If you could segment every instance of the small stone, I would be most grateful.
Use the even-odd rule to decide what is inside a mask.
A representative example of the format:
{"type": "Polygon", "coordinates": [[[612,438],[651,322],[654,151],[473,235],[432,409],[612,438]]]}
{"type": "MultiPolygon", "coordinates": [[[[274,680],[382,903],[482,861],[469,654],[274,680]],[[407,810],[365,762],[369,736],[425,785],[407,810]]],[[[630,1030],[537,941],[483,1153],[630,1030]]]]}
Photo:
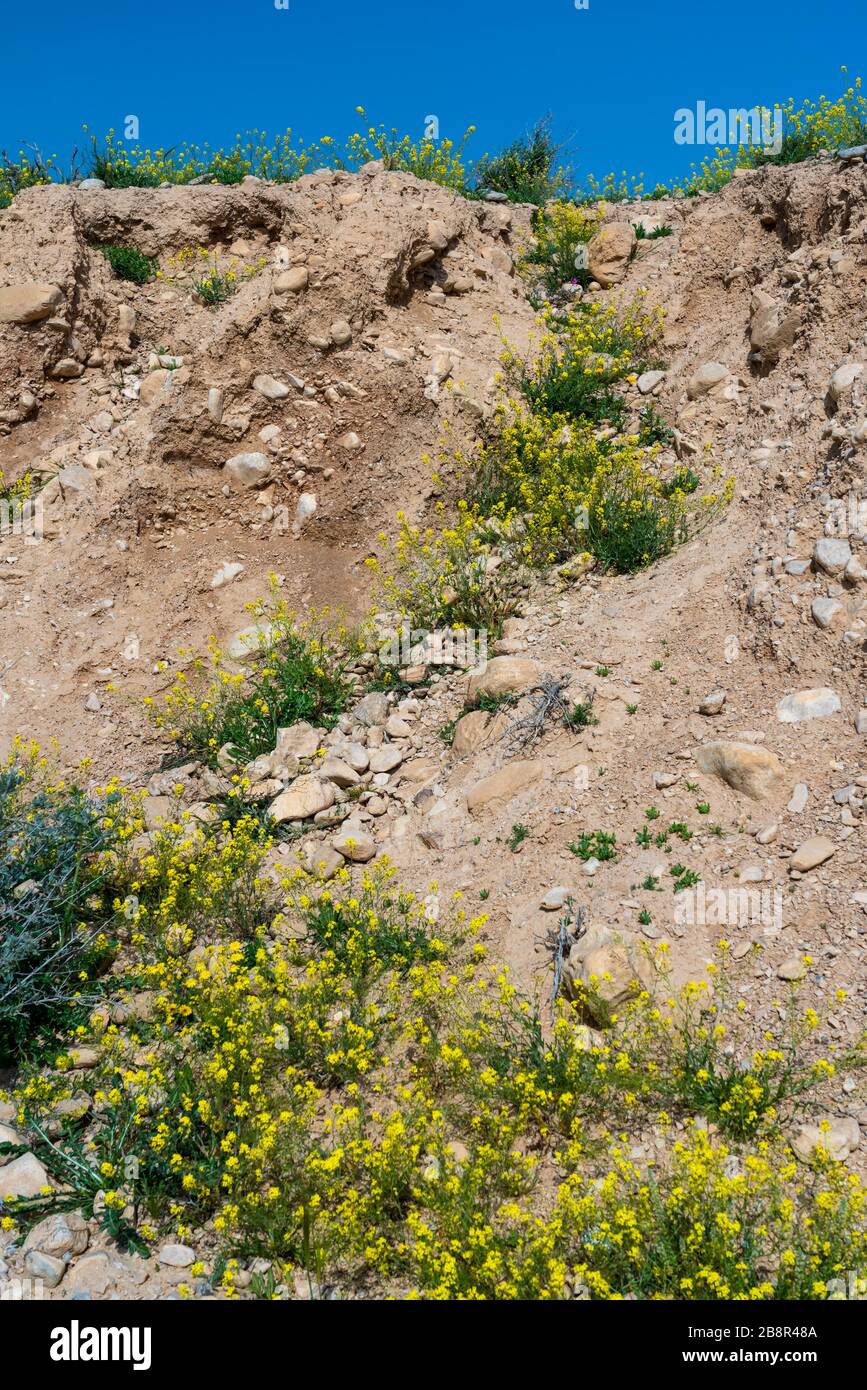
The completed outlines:
{"type": "Polygon", "coordinates": [[[803,1161],[808,1162],[815,1158],[817,1149],[822,1148],[834,1162],[845,1162],[860,1144],[860,1130],[857,1121],[850,1117],[827,1121],[822,1125],[818,1124],[804,1126],[793,1141],[793,1150],[803,1161]]]}
{"type": "Polygon", "coordinates": [[[335,793],[332,784],[321,781],[316,775],[303,775],[295,780],[289,789],[276,798],[270,808],[270,816],[277,825],[287,821],[301,821],[311,818],[320,812],[331,808],[335,801],[335,793]]]}
{"type": "Polygon", "coordinates": [[[848,541],[836,538],[822,537],[815,542],[813,553],[813,560],[815,567],[832,576],[841,574],[852,558],[852,552],[848,541]]]}
{"type": "Polygon", "coordinates": [[[410,737],[412,733],[412,729],[411,725],[394,713],[388,719],[385,726],[385,731],[390,738],[403,738],[410,737]]]}
{"type": "Polygon", "coordinates": [[[260,622],[238,631],[230,638],[226,648],[226,655],[233,660],[241,660],[259,652],[266,650],[269,642],[275,634],[274,626],[269,622],[260,622]]]}
{"type": "Polygon", "coordinates": [[[215,423],[219,424],[222,420],[224,404],[224,392],[219,388],[210,388],[208,392],[207,401],[207,408],[209,416],[215,423]]]}
{"type": "Polygon", "coordinates": [[[640,393],[644,395],[652,393],[656,387],[665,379],[665,372],[661,370],[653,370],[642,373],[638,378],[636,383],[640,393]]]}
{"type": "Polygon", "coordinates": [[[316,846],[305,849],[304,854],[304,861],[308,872],[323,881],[331,880],[344,863],[344,858],[331,847],[316,846]]]}
{"type": "Polygon", "coordinates": [[[325,759],[319,768],[319,772],[322,777],[332,782],[337,786],[344,789],[357,785],[359,781],[359,774],[349,765],[337,758],[331,757],[325,759]]]}
{"type": "Polygon", "coordinates": [[[89,1231],[86,1221],[77,1211],[55,1213],[41,1221],[30,1230],[24,1244],[25,1250],[37,1250],[47,1255],[61,1259],[67,1256],[77,1256],[83,1254],[89,1243],[89,1231]]]}
{"type": "Polygon", "coordinates": [[[31,1198],[39,1196],[43,1188],[52,1188],[46,1169],[33,1153],[28,1152],[14,1159],[0,1170],[0,1200],[14,1198],[31,1198]]]}
{"type": "Polygon", "coordinates": [[[369,754],[362,744],[355,742],[351,742],[340,746],[335,752],[339,754],[340,758],[346,763],[357,773],[363,773],[369,768],[369,754]]]}
{"type": "Polygon", "coordinates": [[[59,1285],[67,1269],[66,1263],[62,1260],[37,1249],[29,1249],[25,1255],[24,1266],[27,1274],[33,1278],[40,1281],[48,1288],[53,1289],[59,1285]]]}
{"type": "Polygon", "coordinates": [[[367,727],[384,724],[388,714],[388,699],[385,693],[374,691],[362,698],[356,705],[352,711],[353,718],[356,723],[367,727]]]}
{"type": "Polygon", "coordinates": [[[778,978],[790,982],[795,982],[803,979],[807,972],[807,966],[802,957],[793,956],[782,962],[776,972],[778,978]]]}
{"type": "Polygon", "coordinates": [[[844,396],[848,394],[854,383],[863,373],[864,368],[862,363],[851,363],[842,366],[836,370],[831,379],[829,387],[829,392],[833,400],[839,403],[844,396]]]}
{"type": "Polygon", "coordinates": [[[274,284],[275,292],[279,294],[292,293],[298,293],[306,289],[309,283],[309,272],[306,267],[298,266],[281,272],[276,278],[274,284]]]}
{"type": "Polygon", "coordinates": [[[467,705],[472,706],[477,705],[481,695],[499,696],[521,692],[533,687],[539,681],[539,669],[535,662],[527,658],[511,656],[498,656],[487,661],[482,669],[470,676],[467,689],[467,705]]]}
{"type": "Polygon", "coordinates": [[[792,814],[801,814],[806,807],[809,797],[809,787],[804,783],[797,783],[794,788],[791,798],[786,809],[792,814]]]}
{"type": "Polygon", "coordinates": [[[484,810],[493,810],[511,800],[522,791],[542,779],[546,772],[545,764],[540,760],[515,760],[497,772],[480,780],[470,790],[467,797],[467,804],[470,814],[475,815],[484,810]]]}
{"type": "Polygon", "coordinates": [[[73,358],[66,357],[59,360],[51,370],[50,374],[53,379],[60,380],[73,380],[82,376],[84,372],[84,365],[73,358]]]}
{"type": "Polygon", "coordinates": [[[292,529],[293,535],[297,538],[305,526],[316,513],[318,505],[317,494],[310,492],[302,492],[298,499],[292,529]]]}
{"type": "Polygon", "coordinates": [[[477,709],[461,717],[456,724],[452,745],[452,751],[457,757],[474,752],[499,738],[505,731],[507,724],[505,716],[501,714],[494,715],[477,709]]]}
{"type": "Polygon", "coordinates": [[[139,400],[141,404],[148,406],[164,402],[172,384],[172,373],[166,369],[160,368],[145,376],[141,382],[139,389],[139,400]]]}
{"type": "Polygon", "coordinates": [[[344,320],[337,320],[331,324],[329,332],[331,341],[335,346],[343,346],[349,343],[352,339],[352,330],[350,324],[344,320]]]}
{"type": "Polygon", "coordinates": [[[842,707],[840,697],[831,688],[812,688],[793,693],[780,701],[777,708],[777,717],[780,722],[793,723],[831,716],[840,712],[842,707]]]}
{"type": "Polygon", "coordinates": [[[724,689],[717,687],[708,694],[701,702],[699,706],[699,713],[706,716],[712,716],[720,713],[727,699],[727,694],[724,689]]]}
{"type": "Polygon", "coordinates": [[[587,245],[588,267],[596,282],[605,289],[617,284],[625,278],[636,244],[636,234],[633,225],[627,222],[610,222],[605,224],[596,232],[587,245]]]}
{"type": "Polygon", "coordinates": [[[675,785],[679,779],[680,774],[675,772],[653,771],[653,784],[655,789],[662,790],[669,788],[675,785]]]}
{"type": "Polygon", "coordinates": [[[225,562],[218,571],[216,571],[211,580],[210,585],[211,589],[215,590],[225,586],[245,571],[244,565],[238,562],[225,562]]]}
{"type": "Polygon", "coordinates": [[[224,465],[223,470],[229,477],[235,487],[242,488],[247,488],[255,486],[264,481],[270,473],[272,466],[272,460],[264,454],[256,452],[245,452],[228,459],[224,465]]]}
{"type": "Polygon", "coordinates": [[[643,952],[628,942],[611,939],[611,932],[591,930],[572,950],[564,966],[563,979],[565,992],[581,1001],[593,1023],[603,1028],[609,1026],[611,1012],[616,1011],[644,988],[653,988],[653,972],[643,952]]]}
{"type": "Polygon", "coordinates": [[[388,773],[399,767],[403,761],[405,755],[393,745],[385,745],[378,749],[374,749],[370,754],[369,762],[370,770],[374,773],[388,773]]]}
{"type": "Polygon", "coordinates": [[[799,872],[807,872],[821,865],[836,853],[836,846],[826,837],[818,835],[807,840],[795,851],[790,860],[790,868],[799,872]]]}
{"type": "Polygon", "coordinates": [[[689,380],[687,388],[687,393],[690,399],[694,400],[704,395],[729,377],[730,373],[729,368],[719,362],[707,362],[700,367],[689,380]]]}
{"type": "Polygon", "coordinates": [[[719,742],[702,746],[696,755],[700,771],[717,776],[735,790],[754,799],[763,799],[776,791],[784,775],[783,765],[774,753],[757,745],[734,742],[719,742]]]}
{"type": "Polygon", "coordinates": [[[376,843],[370,835],[359,827],[355,826],[348,826],[333,840],[332,844],[335,851],[352,862],[367,862],[375,857],[377,848],[376,843]]]}
{"type": "Polygon", "coordinates": [[[828,630],[845,624],[846,610],[843,604],[833,598],[816,598],[811,605],[811,615],[814,622],[821,630],[828,630]]]}
{"type": "Polygon", "coordinates": [[[176,1268],[187,1268],[195,1262],[195,1252],[189,1247],[182,1244],[170,1243],[163,1246],[160,1250],[157,1257],[160,1264],[176,1268]]]}
{"type": "Polygon", "coordinates": [[[570,895],[569,889],[565,887],[555,887],[548,890],[540,904],[541,910],[548,912],[558,911],[562,909],[570,895]]]}
{"type": "Polygon", "coordinates": [[[65,1286],[72,1295],[92,1296],[101,1297],[115,1284],[124,1272],[123,1268],[106,1250],[94,1250],[86,1253],[72,1265],[66,1278],[65,1286]]]}
{"type": "Polygon", "coordinates": [[[290,388],[282,382],[266,374],[260,374],[253,379],[253,388],[257,393],[270,400],[281,400],[287,398],[290,394],[290,388]]]}
{"type": "Polygon", "coordinates": [[[765,869],[761,864],[746,862],[739,868],[738,879],[739,883],[752,883],[763,882],[765,878],[765,869]]]}

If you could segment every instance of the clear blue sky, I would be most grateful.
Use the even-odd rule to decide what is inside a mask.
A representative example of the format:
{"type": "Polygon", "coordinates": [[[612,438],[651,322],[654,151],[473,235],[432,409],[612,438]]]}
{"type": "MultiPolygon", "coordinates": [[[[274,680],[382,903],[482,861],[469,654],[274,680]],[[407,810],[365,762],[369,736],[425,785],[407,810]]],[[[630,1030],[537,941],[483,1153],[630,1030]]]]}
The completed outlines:
{"type": "Polygon", "coordinates": [[[443,135],[459,136],[469,123],[479,127],[471,151],[495,150],[550,111],[557,137],[569,143],[577,172],[644,171],[649,181],[681,173],[704,152],[673,144],[674,110],[703,101],[726,109],[840,91],[842,63],[853,76],[867,66],[867,0],[790,0],[770,6],[738,0],[702,4],[685,0],[592,0],[584,12],[568,0],[289,0],[289,10],[277,10],[272,0],[185,0],[149,5],[123,0],[42,0],[28,5],[9,0],[2,20],[3,72],[0,88],[0,147],[16,151],[23,138],[66,157],[87,121],[94,132],[121,128],[126,114],[140,117],[142,143],[152,148],[190,140],[219,146],[250,126],[276,132],[290,125],[310,141],[326,133],[342,138],[353,128],[355,107],[363,103],[371,119],[420,136],[425,115],[437,114],[443,135]]]}

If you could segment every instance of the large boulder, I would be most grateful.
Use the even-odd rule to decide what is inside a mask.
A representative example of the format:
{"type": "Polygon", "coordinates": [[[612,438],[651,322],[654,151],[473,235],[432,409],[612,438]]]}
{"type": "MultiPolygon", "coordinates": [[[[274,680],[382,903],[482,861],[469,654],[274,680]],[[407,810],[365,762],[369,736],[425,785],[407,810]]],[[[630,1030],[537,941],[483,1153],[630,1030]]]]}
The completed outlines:
{"type": "Polygon", "coordinates": [[[636,245],[636,233],[631,223],[623,222],[606,223],[591,239],[587,248],[589,269],[593,277],[602,288],[608,288],[624,280],[636,245]]]}
{"type": "Polygon", "coordinates": [[[777,709],[777,718],[781,723],[797,723],[831,716],[841,711],[842,707],[840,697],[833,689],[820,687],[798,691],[783,698],[779,703],[777,709]]]}
{"type": "Polygon", "coordinates": [[[263,453],[257,452],[244,452],[230,458],[225,462],[223,470],[235,488],[243,489],[257,486],[267,478],[271,471],[273,460],[263,453]]]}
{"type": "Polygon", "coordinates": [[[499,738],[507,727],[507,719],[501,714],[492,715],[480,709],[463,715],[456,724],[452,746],[453,752],[459,756],[470,754],[499,738]]]}
{"type": "Polygon", "coordinates": [[[539,681],[539,669],[534,661],[527,658],[503,655],[488,660],[482,668],[471,675],[467,690],[467,705],[476,706],[482,694],[496,697],[519,693],[532,687],[539,681]]]}
{"type": "Polygon", "coordinates": [[[28,1152],[18,1157],[0,1170],[0,1200],[12,1198],[33,1198],[39,1196],[43,1188],[51,1186],[46,1169],[33,1153],[28,1152]]]}
{"type": "Polygon", "coordinates": [[[567,996],[580,1000],[590,1021],[603,1028],[610,1024],[612,1014],[645,989],[651,989],[654,982],[653,968],[648,958],[634,942],[616,936],[609,928],[602,927],[591,930],[573,946],[563,968],[564,990],[567,996]]]}
{"type": "Polygon", "coordinates": [[[32,282],[0,288],[0,323],[9,323],[22,325],[40,321],[50,317],[61,309],[64,301],[62,292],[57,285],[39,282],[32,282]]]}
{"type": "Polygon", "coordinates": [[[467,801],[469,812],[474,815],[483,810],[493,810],[509,801],[526,788],[541,779],[545,773],[545,764],[539,760],[519,760],[510,763],[499,771],[481,780],[472,787],[468,794],[467,801]]]}
{"type": "Polygon", "coordinates": [[[275,799],[270,808],[270,815],[274,822],[278,824],[288,821],[301,821],[309,819],[334,805],[335,799],[335,789],[331,783],[324,782],[314,775],[303,775],[295,780],[289,789],[275,799]]]}
{"type": "Polygon", "coordinates": [[[697,762],[702,772],[718,777],[734,790],[754,799],[765,799],[779,789],[784,776],[784,768],[778,757],[768,750],[753,744],[720,741],[707,744],[700,749],[697,755],[697,762]]]}

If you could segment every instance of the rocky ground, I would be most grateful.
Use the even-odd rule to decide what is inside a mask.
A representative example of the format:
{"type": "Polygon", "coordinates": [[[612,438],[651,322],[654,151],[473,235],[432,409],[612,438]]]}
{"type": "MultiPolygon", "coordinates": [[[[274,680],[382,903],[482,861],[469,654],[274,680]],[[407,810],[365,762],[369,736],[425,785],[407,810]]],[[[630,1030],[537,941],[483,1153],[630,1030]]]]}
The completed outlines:
{"type": "MultiPolygon", "coordinates": [[[[601,299],[646,291],[665,310],[664,367],[629,388],[676,427],[675,448],[685,463],[706,449],[738,481],[734,503],[716,527],[652,568],[630,577],[554,574],[534,585],[481,673],[419,661],[401,695],[368,694],[331,734],[296,725],[250,773],[273,791],[278,822],[310,825],[300,850],[326,870],[387,853],[413,888],[459,889],[489,912],[488,943],[524,983],[550,990],[548,931],[568,896],[585,907],[590,930],[569,966],[580,976],[591,953],[620,943],[613,973],[631,971],[640,941],[669,941],[676,979],[699,973],[721,933],[749,972],[741,987],[757,1024],[775,1017],[781,988],[813,957],[810,991],[847,991],[827,1022],[835,1044],[855,1039],[864,1026],[867,934],[867,476],[867,169],[819,160],[803,166],[742,172],[719,195],[606,208],[612,251],[601,299]],[[521,733],[545,677],[569,678],[569,695],[591,701],[598,722],[577,734],[550,720],[532,744],[521,733]],[[739,888],[753,896],[746,921],[683,920],[689,895],[672,892],[672,860],[693,871],[705,894],[739,888]],[[599,830],[615,837],[616,857],[578,856],[568,847],[599,830]],[[633,223],[671,226],[673,235],[631,244],[633,223]],[[476,708],[483,692],[518,697],[494,715],[476,708]],[[667,847],[652,838],[673,823],[688,828],[667,847]]],[[[140,707],[169,680],[155,668],[181,645],[200,651],[211,632],[229,644],[273,571],[298,608],[330,602],[359,617],[368,603],[365,561],[398,507],[419,518],[437,492],[422,454],[434,450],[445,420],[471,425],[493,408],[500,334],[525,347],[534,321],[513,263],[528,232],[529,209],[466,201],[410,177],[370,168],[355,176],[317,173],[289,188],[29,189],[0,222],[0,466],[13,478],[29,468],[48,475],[42,544],[6,537],[0,557],[0,672],[3,750],[15,732],[57,741],[65,765],[91,755],[95,780],[114,772],[147,791],[150,823],[171,811],[175,784],[203,817],[220,790],[196,765],[155,773],[164,752],[140,707]],[[130,239],[161,258],[186,245],[220,247],[264,268],[216,313],[193,305],[185,288],[168,280],[120,289],[93,243],[130,239]]],[[[164,1249],[152,1273],[71,1215],[44,1222],[6,1266],[56,1281],[56,1296],[160,1296],[188,1277],[193,1250],[164,1249]]],[[[833,1118],[838,1152],[867,1167],[867,1112],[857,1096],[833,1118]]],[[[270,852],[277,865],[295,858],[295,843],[270,852]]]]}

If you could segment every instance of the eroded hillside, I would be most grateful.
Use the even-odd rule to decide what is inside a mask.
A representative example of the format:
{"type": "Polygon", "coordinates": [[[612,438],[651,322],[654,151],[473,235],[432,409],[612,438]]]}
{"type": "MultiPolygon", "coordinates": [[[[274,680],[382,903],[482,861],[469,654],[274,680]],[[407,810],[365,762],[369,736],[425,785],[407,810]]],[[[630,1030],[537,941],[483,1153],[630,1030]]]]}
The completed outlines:
{"type": "MultiPolygon", "coordinates": [[[[524,990],[547,1001],[558,951],[567,981],[599,989],[607,1009],[622,1008],[644,975],[643,948],[667,947],[677,984],[702,977],[720,934],[729,939],[745,1013],[758,1038],[780,1025],[782,991],[803,976],[807,1002],[837,999],[819,1027],[818,1046],[844,1050],[861,1036],[865,1006],[867,727],[867,166],[820,159],[803,165],[740,172],[720,194],[606,206],[592,301],[628,304],[640,293],[664,310],[660,366],[623,384],[631,420],[651,406],[663,421],[661,461],[700,471],[712,462],[737,479],[733,500],[711,527],[647,568],[622,576],[582,562],[534,571],[480,671],[458,670],[416,650],[396,691],[368,688],[376,642],[356,668],[358,695],[331,729],[298,724],[243,770],[286,833],[266,854],[268,877],[279,882],[302,862],[325,878],[388,857],[403,883],[439,904],[455,893],[484,917],[479,938],[524,990]],[[583,726],[534,715],[556,681],[587,711],[583,726]],[[575,940],[557,936],[557,922],[583,908],[575,940]],[[748,908],[715,918],[711,900],[748,908]]],[[[371,167],[354,176],[322,172],[292,185],[111,190],[30,189],[0,219],[0,296],[0,464],[8,477],[44,477],[45,539],[5,538],[0,591],[4,751],[16,732],[58,741],[64,767],[90,755],[94,784],[114,773],[146,794],[141,842],[185,807],[203,824],[215,820],[231,788],[232,762],[154,769],[177,749],[148,722],[141,701],[165,692],[192,652],[216,635],[240,673],[254,661],[232,642],[274,573],[291,608],[338,607],[360,620],[371,605],[369,558],[386,559],[398,509],[423,522],[449,494],[430,462],[445,427],[466,438],[492,421],[502,340],[526,352],[536,321],[515,263],[531,237],[530,208],[464,200],[411,177],[371,167]],[[191,299],[188,247],[239,267],[242,287],[214,309],[191,299]],[[160,278],[141,286],[120,285],[97,247],[119,241],[160,259],[160,278]]],[[[847,1082],[811,1119],[828,1119],[834,1156],[863,1168],[864,1097],[847,1082]]],[[[634,1161],[662,1154],[668,1140],[652,1127],[635,1140],[634,1161]]],[[[109,1285],[137,1297],[132,1263],[115,1256],[109,1285]]],[[[148,1020],[133,997],[113,1022],[148,1020]]],[[[805,1158],[819,1131],[795,1127],[805,1158]]],[[[162,1275],[150,1273],[143,1296],[160,1292],[162,1275]]]]}

